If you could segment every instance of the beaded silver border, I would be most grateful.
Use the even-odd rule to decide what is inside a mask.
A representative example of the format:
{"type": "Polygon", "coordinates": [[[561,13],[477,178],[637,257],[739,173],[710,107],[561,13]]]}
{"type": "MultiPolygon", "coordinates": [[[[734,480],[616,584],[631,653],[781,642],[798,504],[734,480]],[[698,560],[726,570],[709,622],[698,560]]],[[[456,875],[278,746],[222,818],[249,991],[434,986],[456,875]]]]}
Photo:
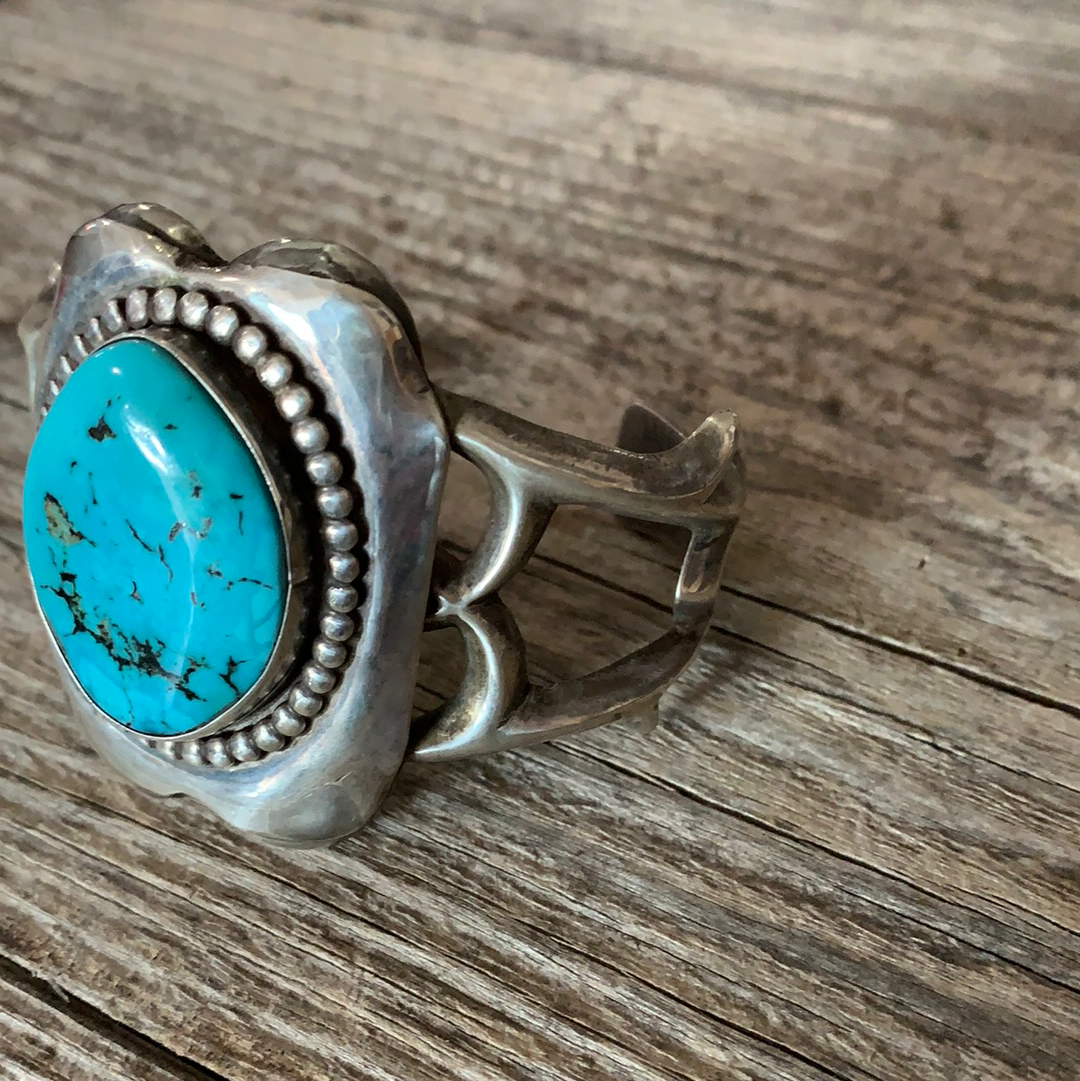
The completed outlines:
{"type": "Polygon", "coordinates": [[[220,302],[209,291],[165,286],[135,289],[109,301],[99,315],[88,319],[84,331],[73,335],[45,387],[40,414],[43,420],[69,377],[89,355],[115,337],[153,327],[176,326],[196,334],[203,333],[218,345],[228,347],[239,361],[253,369],[262,387],[272,396],[278,412],[290,426],[293,441],[303,456],[307,475],[315,487],[326,566],[325,583],[309,658],[292,684],[276,695],[271,706],[252,711],[258,715],[218,734],[188,739],[155,739],[131,733],[132,737],[167,759],[199,767],[229,768],[259,761],[267,755],[284,750],[305,733],[323,710],[338,681],[337,672],[348,660],[350,643],[358,635],[365,596],[362,586],[368,558],[355,519],[364,509],[341,482],[345,469],[341,454],[331,447],[330,427],[316,412],[314,395],[303,377],[302,364],[279,349],[271,349],[272,332],[249,318],[238,304],[220,302]]]}

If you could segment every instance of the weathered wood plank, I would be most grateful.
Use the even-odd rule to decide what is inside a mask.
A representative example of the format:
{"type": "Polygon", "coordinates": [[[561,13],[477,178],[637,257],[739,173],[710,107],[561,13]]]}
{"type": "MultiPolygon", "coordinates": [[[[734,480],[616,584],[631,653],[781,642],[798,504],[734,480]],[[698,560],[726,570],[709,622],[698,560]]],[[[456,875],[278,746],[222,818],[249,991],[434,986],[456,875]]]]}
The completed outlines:
{"type": "MultiPolygon", "coordinates": [[[[644,395],[669,408],[699,395],[737,405],[754,437],[757,495],[732,566],[735,581],[769,598],[907,645],[1076,705],[1071,629],[1045,601],[1076,596],[1070,511],[1069,396],[1053,392],[1077,329],[1075,291],[1068,288],[1076,242],[1074,158],[1042,148],[1011,148],[1006,168],[994,143],[956,146],[936,132],[784,103],[639,73],[600,72],[568,81],[560,59],[468,46],[460,71],[440,66],[446,43],[392,30],[327,24],[289,10],[252,17],[252,9],[191,4],[174,24],[115,19],[87,79],[119,120],[36,216],[56,222],[56,208],[77,203],[76,219],[121,196],[102,191],[96,175],[137,177],[153,196],[196,210],[234,247],[282,229],[320,232],[354,242],[400,272],[425,324],[435,373],[457,369],[464,340],[485,359],[479,373],[454,372],[454,379],[585,431],[614,424],[613,405],[644,395]],[[419,112],[388,90],[398,78],[439,101],[438,110],[419,112]],[[204,178],[257,148],[258,178],[224,169],[221,189],[209,189],[204,178]],[[814,574],[780,547],[772,539],[797,530],[812,555],[814,574]],[[286,80],[272,63],[300,20],[304,30],[286,80]],[[343,64],[342,94],[320,94],[327,62],[343,64]],[[613,396],[592,366],[616,362],[622,385],[613,396]],[[642,141],[623,148],[605,141],[605,120],[642,141]],[[564,88],[538,122],[536,94],[556,82],[564,88]],[[968,226],[959,236],[941,224],[945,202],[968,226]],[[137,106],[125,98],[142,65],[148,85],[137,106]],[[349,203],[360,198],[371,222],[359,228],[349,203]],[[841,597],[875,595],[876,604],[855,610],[841,597]],[[207,66],[194,85],[185,72],[197,61],[207,66]],[[979,579],[965,580],[973,560],[986,568],[979,579]]],[[[36,104],[38,169],[17,170],[39,201],[68,157],[52,131],[85,94],[66,64],[54,97],[36,104]]],[[[26,30],[13,71],[57,67],[63,44],[26,30]]],[[[90,33],[108,18],[106,6],[81,12],[68,31],[90,33]]],[[[45,259],[69,226],[35,241],[45,259]]],[[[928,78],[940,60],[922,60],[928,78]]]]}
{"type": "MultiPolygon", "coordinates": [[[[15,1076],[613,1078],[1071,1078],[1080,1059],[1080,508],[1076,447],[1080,328],[1080,28],[1069,0],[979,5],[596,0],[587,4],[188,0],[184,5],[23,0],[0,12],[0,490],[0,1063],[15,1076]],[[330,853],[279,853],[241,842],[184,801],[161,806],[111,779],[71,730],[20,569],[19,484],[28,432],[12,323],[76,222],[130,198],[159,199],[190,215],[227,251],[285,231],[345,241],[387,267],[415,307],[436,378],[579,434],[609,436],[624,405],[641,398],[689,424],[714,405],[736,406],[747,429],[753,488],[714,630],[650,736],[622,726],[553,748],[443,769],[408,768],[382,819],[330,853]]],[[[611,523],[567,511],[512,594],[544,676],[581,670],[662,628],[676,557],[611,523]]],[[[484,501],[465,478],[444,516],[450,538],[473,536],[484,501]]],[[[452,641],[432,641],[422,683],[446,693],[452,641]]]]}
{"type": "MultiPolygon", "coordinates": [[[[658,972],[665,972],[665,986],[679,986],[681,994],[706,994],[698,1008],[706,1008],[711,997],[732,996],[731,985],[738,986],[722,963],[717,972],[718,958],[739,951],[732,941],[749,938],[743,979],[751,975],[756,986],[764,985],[780,1001],[770,1009],[783,1009],[784,1022],[770,1038],[791,1039],[789,1026],[802,1014],[803,1023],[813,1035],[809,1048],[794,1048],[828,1064],[816,1032],[833,1027],[833,1040],[841,1039],[859,995],[869,997],[888,989],[892,995],[903,994],[895,954],[884,967],[883,959],[874,955],[869,969],[852,960],[846,946],[854,921],[873,942],[875,936],[886,935],[896,920],[907,920],[917,913],[919,925],[905,926],[904,939],[925,942],[902,968],[913,983],[913,998],[937,1025],[958,1024],[969,1038],[986,1039],[986,1033],[1002,1033],[996,1053],[1012,1055],[1017,1047],[1026,1047],[1025,1054],[1046,1043],[1045,1032],[1025,1037],[1012,1028],[1003,1034],[1000,1017],[987,1017],[976,1034],[971,1029],[976,1004],[994,1000],[1002,975],[1016,963],[1041,969],[1043,976],[1023,977],[1020,983],[1029,985],[1027,992],[1016,991],[1020,1001],[1031,995],[1039,1005],[1033,1014],[1044,1025],[1047,1018],[1047,992],[1077,973],[1076,938],[1048,924],[1033,929],[1007,911],[1003,920],[974,917],[966,906],[971,890],[958,890],[959,902],[951,905],[880,874],[858,876],[857,869],[836,858],[825,859],[817,846],[803,851],[798,872],[791,876],[798,882],[815,866],[815,890],[827,891],[831,900],[813,902],[818,929],[812,945],[816,970],[809,978],[811,985],[792,1003],[798,985],[792,970],[809,946],[800,946],[788,927],[785,936],[775,941],[776,929],[758,928],[760,910],[767,910],[789,887],[775,880],[784,850],[801,850],[780,832],[793,829],[787,821],[766,832],[744,812],[718,827],[709,823],[715,811],[731,807],[730,794],[698,790],[688,809],[679,810],[685,792],[701,784],[700,773],[692,769],[703,733],[694,729],[692,717],[679,710],[662,735],[644,740],[630,740],[625,733],[611,733],[606,751],[617,764],[628,759],[634,771],[647,770],[655,780],[633,775],[630,779],[649,796],[626,795],[626,782],[606,768],[607,784],[600,787],[592,762],[584,762],[581,780],[557,778],[551,791],[553,764],[545,759],[533,765],[529,756],[521,756],[529,780],[508,780],[504,763],[488,768],[478,790],[466,798],[464,808],[428,792],[428,771],[415,771],[414,782],[425,790],[424,801],[438,801],[419,810],[417,820],[407,822],[399,838],[409,853],[397,853],[395,860],[418,861],[415,873],[422,877],[425,867],[438,865],[441,880],[449,879],[448,894],[440,901],[422,906],[431,911],[458,904],[477,889],[477,878],[482,876],[485,885],[478,896],[489,901],[503,894],[517,921],[523,917],[521,891],[529,887],[536,892],[535,907],[544,913],[543,931],[566,935],[568,927],[575,927],[574,947],[589,952],[606,946],[606,960],[652,981],[658,972]],[[588,878],[572,882],[519,880],[517,870],[542,843],[565,826],[546,827],[537,838],[537,827],[547,824],[527,815],[528,808],[564,807],[569,803],[573,809],[573,843],[579,858],[591,841],[604,856],[604,875],[611,876],[622,887],[613,898],[595,898],[595,885],[588,878]],[[714,882],[699,879],[705,868],[721,882],[729,876],[745,889],[748,874],[762,874],[765,867],[772,868],[753,895],[732,900],[716,894],[714,882]],[[928,972],[943,969],[940,960],[932,961],[943,949],[947,958],[941,978],[945,988],[971,987],[971,999],[959,1003],[924,988],[928,972]],[[475,832],[472,845],[465,844],[460,871],[452,869],[456,861],[440,848],[446,841],[429,823],[455,822],[455,846],[475,832]],[[626,846],[617,837],[627,823],[626,814],[636,821],[622,859],[634,858],[634,871],[624,880],[606,864],[626,846]],[[607,938],[611,926],[636,929],[628,957],[614,956],[607,938]],[[608,917],[598,944],[582,933],[579,923],[599,907],[608,917]],[[741,860],[729,867],[724,849],[741,842],[759,853],[748,865],[741,860]],[[595,812],[597,804],[616,816],[616,823],[591,827],[582,817],[583,806],[595,812]],[[950,956],[955,949],[970,952],[970,959],[959,965],[972,964],[983,976],[959,975],[950,956]],[[552,915],[551,908],[560,904],[552,891],[574,897],[593,894],[584,910],[577,903],[552,915]],[[823,935],[819,906],[827,911],[834,905],[842,907],[837,926],[823,935]],[[668,853],[676,853],[691,866],[689,875],[666,866],[668,853]],[[774,954],[775,975],[771,977],[760,952],[763,947],[774,954]],[[653,832],[651,860],[643,858],[644,830],[653,832]],[[827,1012],[829,979],[836,979],[834,1013],[827,1012]],[[647,907],[623,911],[629,897],[643,896],[647,907]],[[671,735],[673,743],[657,757],[655,743],[671,735]],[[675,889],[672,896],[657,884],[661,875],[675,889]],[[503,825],[505,836],[491,830],[491,817],[503,825]],[[479,868],[476,861],[480,851],[491,868],[479,868]],[[668,782],[664,790],[652,791],[657,779],[668,782]],[[493,881],[510,876],[510,886],[493,881]],[[856,898],[856,913],[852,912],[852,897],[856,898]],[[733,903],[739,906],[733,913],[727,909],[733,903]],[[636,938],[642,928],[646,940],[636,938]],[[671,954],[678,960],[673,971],[671,954]],[[691,975],[679,971],[685,965],[691,975]],[[711,984],[723,980],[713,991],[711,984]],[[653,952],[646,951],[651,939],[653,952]],[[496,860],[490,860],[495,846],[496,860]]],[[[13,756],[24,763],[22,769],[49,789],[68,790],[79,772],[84,778],[75,790],[80,798],[98,801],[100,789],[98,765],[84,753],[75,764],[66,753],[55,767],[46,763],[58,751],[54,744],[39,745],[27,728],[27,742],[18,744],[13,756]]],[[[565,627],[572,624],[566,606],[580,607],[583,598],[580,579],[570,588],[543,589],[552,571],[542,571],[536,587],[544,596],[529,598],[535,610],[552,612],[551,626],[562,628],[558,638],[548,633],[548,656],[556,656],[556,644],[561,650],[560,664],[581,651],[581,640],[576,633],[567,639],[565,627]]],[[[736,758],[726,782],[745,798],[761,789],[769,792],[778,782],[778,777],[740,779],[736,758]]],[[[1060,1007],[1061,1035],[1070,1037],[1075,1020],[1075,993],[1062,987],[1060,1007]]],[[[650,618],[648,606],[620,615],[617,632],[628,635],[627,627],[642,633],[641,620],[650,618]]],[[[894,762],[898,776],[908,776],[926,767],[916,754],[915,760],[894,762]]],[[[761,1020],[749,1003],[740,1022],[756,1029],[761,1020]]],[[[947,787],[955,801],[964,797],[965,785],[957,780],[947,787]]],[[[885,1022],[877,1015],[867,1029],[881,1040],[885,1022]]],[[[776,671],[754,678],[756,687],[767,686],[777,679],[776,671]]],[[[303,872],[291,866],[287,875],[274,875],[304,884],[303,872]]],[[[806,762],[787,765],[783,772],[800,772],[806,784],[806,762]]],[[[187,872],[181,864],[167,872],[187,884],[187,872]]],[[[994,1067],[989,1057],[978,1065],[985,1076],[994,1076],[994,1067]]],[[[325,898],[325,888],[316,881],[310,884],[311,896],[325,898]]],[[[140,817],[151,830],[159,816],[152,810],[140,817]]],[[[834,796],[821,801],[836,818],[838,803],[834,796]]],[[[953,874],[939,876],[939,888],[948,890],[953,874]]],[[[764,810],[769,818],[783,808],[783,800],[764,810]]],[[[440,772],[439,784],[455,780],[450,769],[440,772]]],[[[52,707],[57,715],[65,709],[58,694],[52,707]]],[[[1050,1063],[1054,1055],[1072,1053],[1068,1047],[1052,1049],[1050,1063]]],[[[703,761],[715,763],[716,757],[706,748],[703,761]]],[[[1050,831],[1051,836],[1069,836],[1070,829],[1050,831]]],[[[603,610],[602,603],[586,604],[586,610],[603,610]]],[[[477,943],[469,941],[469,956],[474,959],[477,943]]],[[[235,889],[227,890],[231,908],[235,903],[235,889]]],[[[810,701],[800,723],[812,716],[810,701]]],[[[696,713],[715,714],[698,703],[696,713]]],[[[858,1050],[847,1051],[851,1059],[858,1063],[858,1050]]],[[[953,1030],[946,1028],[948,1044],[953,1040],[953,1030]]],[[[196,812],[194,829],[198,832],[200,817],[196,812]]],[[[302,868],[309,857],[300,856],[298,862],[302,868]]],[[[864,754],[863,768],[868,770],[870,761],[864,754]]],[[[365,843],[364,863],[371,863],[365,843]]],[[[1057,854],[1069,859],[1068,848],[1057,854]]],[[[389,894],[378,905],[381,913],[389,894]]],[[[63,743],[63,733],[57,733],[57,743],[63,743]]],[[[932,833],[923,823],[921,833],[932,833]]],[[[874,846],[866,845],[863,850],[868,854],[874,846]]],[[[903,836],[902,827],[891,831],[903,836]]],[[[1022,1014],[1023,1006],[1011,1005],[1022,1014]]],[[[947,824],[938,818],[939,828],[947,824]]]]}
{"type": "MultiPolygon", "coordinates": [[[[3,802],[29,849],[29,881],[40,881],[74,908],[60,944],[39,928],[24,948],[125,1016],[129,1013],[184,1052],[263,1069],[272,1047],[237,1047],[239,1032],[211,1047],[193,1008],[211,1003],[211,1017],[236,1008],[237,987],[259,1002],[272,991],[244,983],[269,962],[335,996],[350,994],[350,1024],[377,1014],[366,1037],[397,1057],[403,1037],[381,1011],[388,997],[410,1017],[432,996],[465,1036],[474,1028],[456,1012],[494,1011],[524,1039],[524,1029],[540,1023],[545,1036],[528,1051],[513,1043],[529,1062],[561,1061],[557,1019],[534,1014],[536,1000],[599,1033],[618,1059],[630,1054],[629,1076],[665,1076],[658,1063],[671,1062],[677,1076],[708,1076],[726,1064],[731,1038],[713,1014],[722,1005],[727,1019],[830,1066],[855,1070],[898,1047],[913,1047],[926,1068],[955,1059],[972,1076],[1007,1077],[1022,1059],[1041,1077],[1075,1056],[1075,994],[941,934],[898,919],[885,897],[860,898],[843,870],[837,886],[813,854],[788,854],[758,830],[717,827],[706,809],[593,769],[567,768],[551,754],[465,778],[454,776],[444,790],[408,785],[389,821],[328,862],[239,849],[185,810],[169,826],[181,840],[155,834],[155,816],[144,800],[134,825],[125,815],[88,813],[88,804],[55,796],[56,780],[30,802],[5,782],[3,802]],[[144,992],[130,983],[164,947],[186,982],[148,1018],[138,1015],[144,992]],[[571,817],[578,863],[564,870],[551,862],[571,817]],[[231,919],[224,929],[201,908],[202,899],[227,898],[231,919]],[[56,879],[52,868],[78,860],[73,881],[56,879]],[[432,823],[455,823],[451,845],[432,823]],[[638,806],[653,802],[655,814],[643,823],[638,806]],[[882,938],[894,945],[887,958],[877,952],[882,938]],[[89,829],[95,857],[83,854],[89,829]]],[[[273,1024],[318,1023],[329,1007],[318,1001],[301,1009],[275,997],[273,1024]]],[[[911,1077],[912,1061],[904,1057],[869,1071],[871,1076],[911,1077]]],[[[302,1057],[341,1053],[326,1032],[302,1057]]],[[[751,1046],[752,1075],[781,1068],[751,1046]]],[[[243,1039],[262,1044],[253,1019],[243,1039]]]]}
{"type": "Polygon", "coordinates": [[[221,1081],[214,1074],[163,1051],[139,1033],[130,1030],[5,960],[0,962],[0,1061],[4,1068],[4,1077],[16,1081],[130,1081],[134,1077],[147,1081],[221,1081]]]}

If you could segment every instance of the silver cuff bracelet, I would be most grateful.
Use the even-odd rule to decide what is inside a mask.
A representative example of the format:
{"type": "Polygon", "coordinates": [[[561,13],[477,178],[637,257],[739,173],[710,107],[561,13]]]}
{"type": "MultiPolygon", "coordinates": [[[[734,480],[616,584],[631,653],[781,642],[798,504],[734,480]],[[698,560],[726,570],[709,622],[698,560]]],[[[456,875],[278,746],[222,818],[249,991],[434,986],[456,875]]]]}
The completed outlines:
{"type": "Polygon", "coordinates": [[[404,759],[445,760],[551,740],[619,719],[651,704],[691,661],[709,625],[725,553],[742,505],[744,488],[735,416],[719,411],[685,437],[641,408],[629,411],[616,448],[560,434],[428,382],[413,319],[399,294],[370,262],[338,245],[277,240],[225,262],[188,222],[157,205],[125,205],[77,231],[48,287],[22,322],[37,432],[28,464],[23,508],[27,558],[35,594],[75,711],[92,743],[126,778],[161,795],[188,794],[235,827],[282,844],[322,844],[356,831],[376,812],[404,759]],[[653,642],[587,676],[544,685],[530,682],[522,634],[498,591],[530,558],[558,505],[588,505],[628,518],[683,529],[689,541],[675,591],[671,628],[653,642]],[[439,542],[436,529],[451,452],[478,466],[491,490],[491,517],[475,550],[461,559],[439,542]],[[437,627],[455,627],[465,642],[466,670],[455,695],[432,713],[412,716],[420,634],[437,627]]]}

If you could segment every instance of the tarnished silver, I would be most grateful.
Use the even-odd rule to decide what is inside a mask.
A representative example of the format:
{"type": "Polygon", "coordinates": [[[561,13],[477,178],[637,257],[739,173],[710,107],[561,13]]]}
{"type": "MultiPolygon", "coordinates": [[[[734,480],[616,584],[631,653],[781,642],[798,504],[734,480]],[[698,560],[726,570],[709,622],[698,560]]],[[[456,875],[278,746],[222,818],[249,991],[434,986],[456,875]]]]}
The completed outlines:
{"type": "Polygon", "coordinates": [[[432,762],[515,747],[577,733],[649,709],[692,659],[709,625],[726,552],[744,497],[735,415],[716,412],[685,437],[640,407],[627,413],[617,448],[562,435],[428,382],[412,317],[400,296],[373,265],[339,245],[279,240],[224,262],[189,223],[161,207],[140,203],[119,208],[76,232],[48,286],[19,326],[29,363],[32,409],[43,418],[73,370],[98,347],[121,336],[148,336],[166,344],[208,387],[257,455],[295,540],[290,575],[289,646],[239,707],[186,737],[163,741],[138,735],[103,714],[83,691],[52,643],[78,716],[94,745],[128,778],[160,794],[192,795],[235,827],[286,845],[322,844],[355,831],[375,813],[405,756],[432,762]],[[648,645],[587,676],[545,685],[530,682],[522,634],[498,591],[530,558],[559,504],[594,506],[634,520],[683,530],[689,540],[675,592],[671,629],[648,645]],[[437,543],[436,526],[451,451],[476,464],[490,486],[493,508],[482,539],[470,555],[459,559],[437,543]],[[413,721],[411,711],[420,638],[424,628],[456,627],[465,642],[467,667],[458,691],[443,707],[413,721]],[[278,470],[267,410],[280,420],[304,468],[286,484],[278,470]],[[227,370],[213,370],[206,357],[216,349],[227,370]]]}

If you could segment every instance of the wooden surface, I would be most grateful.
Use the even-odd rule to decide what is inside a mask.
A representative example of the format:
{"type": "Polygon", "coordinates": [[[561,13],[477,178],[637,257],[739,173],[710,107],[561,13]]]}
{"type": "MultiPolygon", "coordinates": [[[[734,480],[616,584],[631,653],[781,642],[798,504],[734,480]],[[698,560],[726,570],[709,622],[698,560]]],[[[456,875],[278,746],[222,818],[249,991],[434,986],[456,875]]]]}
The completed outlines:
{"type": "MultiPolygon", "coordinates": [[[[1080,19],[1074,0],[943,2],[850,0],[471,0],[184,0],[3,0],[0,16],[0,1076],[21,1079],[489,1079],[1037,1081],[1080,1077],[1080,19]],[[442,768],[408,768],[377,823],[332,851],[282,853],[237,839],[190,802],[159,804],[105,772],[70,725],[23,576],[18,494],[29,431],[13,324],[66,237],[83,219],[134,198],[161,201],[192,217],[226,253],[283,233],[343,240],[383,264],[414,306],[436,380],[578,433],[610,439],[624,405],[641,399],[687,423],[720,406],[736,408],[746,429],[753,487],[712,634],[651,735],[623,726],[538,750],[442,768]]],[[[542,674],[567,674],[646,639],[661,627],[675,559],[608,521],[565,511],[513,595],[542,674]]],[[[466,538],[477,495],[466,478],[446,515],[448,535],[466,538]]],[[[433,644],[422,682],[439,692],[444,645],[433,644]]]]}

